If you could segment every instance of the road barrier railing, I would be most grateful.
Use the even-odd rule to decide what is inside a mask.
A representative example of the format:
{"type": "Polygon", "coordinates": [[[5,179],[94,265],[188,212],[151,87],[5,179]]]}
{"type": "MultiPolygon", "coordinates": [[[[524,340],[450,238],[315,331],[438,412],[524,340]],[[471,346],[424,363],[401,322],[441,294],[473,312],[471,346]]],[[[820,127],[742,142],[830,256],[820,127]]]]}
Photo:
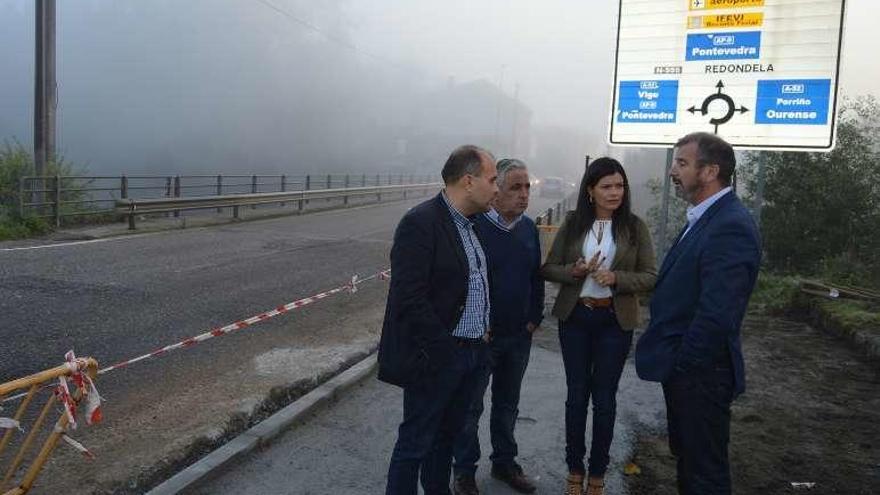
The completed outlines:
{"type": "Polygon", "coordinates": [[[231,195],[381,186],[428,183],[439,179],[433,175],[401,174],[331,173],[332,174],[280,175],[238,174],[89,176],[81,175],[27,176],[19,177],[18,191],[12,191],[5,207],[14,208],[17,203],[19,217],[41,217],[59,227],[64,222],[89,222],[88,217],[113,216],[116,200],[135,199],[150,199],[231,195]]]}
{"type": "Polygon", "coordinates": [[[567,197],[536,217],[535,222],[537,226],[539,234],[541,247],[542,261],[545,260],[558,230],[567,212],[576,206],[576,193],[573,193],[567,197]]]}
{"type": "Polygon", "coordinates": [[[535,217],[535,221],[537,225],[546,225],[544,226],[556,225],[557,227],[561,224],[565,214],[570,210],[574,209],[576,205],[576,199],[574,194],[572,194],[557,203],[546,211],[535,217]]]}
{"type": "Polygon", "coordinates": [[[63,440],[86,455],[92,455],[87,449],[67,435],[67,430],[76,424],[77,406],[92,393],[91,400],[99,401],[93,382],[97,376],[98,362],[91,358],[74,358],[71,352],[67,363],[26,377],[0,384],[0,402],[11,393],[24,391],[24,395],[13,417],[5,417],[5,411],[0,411],[0,430],[3,434],[0,440],[0,458],[9,461],[8,466],[4,461],[0,466],[0,472],[3,476],[0,491],[5,495],[23,495],[30,490],[59,441],[63,440]],[[51,387],[55,388],[55,392],[49,395],[44,406],[36,413],[28,409],[40,391],[51,387]],[[44,426],[48,418],[56,414],[60,415],[47,435],[44,426]],[[38,451],[33,451],[32,447],[44,436],[46,437],[38,451]],[[15,445],[19,447],[15,455],[2,455],[8,446],[11,454],[15,445]],[[77,387],[71,392],[67,385],[67,378],[77,387]],[[18,482],[13,481],[23,470],[23,475],[18,482]]]}
{"type": "Polygon", "coordinates": [[[346,206],[351,198],[358,198],[376,196],[377,201],[381,201],[383,195],[401,194],[403,199],[413,194],[424,194],[436,191],[442,183],[423,183],[421,184],[411,184],[312,190],[214,196],[147,199],[128,199],[115,201],[115,212],[128,217],[129,229],[136,229],[136,216],[143,214],[169,212],[177,212],[181,210],[220,208],[231,207],[234,218],[240,218],[240,207],[276,203],[298,202],[298,210],[304,209],[304,204],[311,200],[328,199],[341,199],[346,206]]]}

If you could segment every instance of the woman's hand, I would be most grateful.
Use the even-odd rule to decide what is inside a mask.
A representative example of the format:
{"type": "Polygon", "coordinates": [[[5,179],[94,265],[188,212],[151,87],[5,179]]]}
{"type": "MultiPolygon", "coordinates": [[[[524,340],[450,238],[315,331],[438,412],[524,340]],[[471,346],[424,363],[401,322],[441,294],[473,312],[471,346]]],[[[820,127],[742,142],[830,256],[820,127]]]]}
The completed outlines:
{"type": "Polygon", "coordinates": [[[571,271],[571,275],[575,278],[584,278],[587,274],[587,265],[583,257],[579,257],[576,261],[571,271]]]}
{"type": "Polygon", "coordinates": [[[597,251],[590,260],[587,264],[587,273],[593,273],[597,271],[601,265],[605,260],[605,256],[601,255],[601,251],[597,251]]]}
{"type": "Polygon", "coordinates": [[[572,269],[572,276],[575,278],[583,278],[589,274],[594,273],[604,260],[604,256],[600,259],[601,252],[596,252],[587,263],[583,257],[579,258],[572,269]]]}
{"type": "Polygon", "coordinates": [[[596,283],[602,286],[606,287],[610,287],[616,285],[616,277],[615,273],[609,270],[605,269],[601,269],[594,272],[592,276],[596,283]]]}

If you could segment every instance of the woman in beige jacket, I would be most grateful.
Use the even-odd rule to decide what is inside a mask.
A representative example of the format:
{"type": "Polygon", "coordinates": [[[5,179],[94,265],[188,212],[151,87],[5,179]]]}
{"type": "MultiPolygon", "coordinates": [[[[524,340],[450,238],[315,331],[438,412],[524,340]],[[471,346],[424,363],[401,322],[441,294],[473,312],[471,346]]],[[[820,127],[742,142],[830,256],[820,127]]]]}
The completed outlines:
{"type": "Polygon", "coordinates": [[[576,210],[568,213],[555,238],[541,272],[547,280],[561,284],[552,314],[559,319],[559,337],[566,375],[567,393],[565,421],[566,431],[566,461],[568,465],[567,494],[580,495],[584,489],[584,479],[587,474],[587,495],[602,495],[616,412],[616,394],[623,367],[631,346],[634,328],[639,324],[639,293],[651,292],[656,279],[655,257],[649,231],[644,221],[630,212],[630,190],[624,169],[618,161],[603,156],[590,164],[581,182],[576,210]],[[593,425],[588,471],[583,463],[586,452],[585,435],[588,407],[591,397],[593,402],[593,425]]]}

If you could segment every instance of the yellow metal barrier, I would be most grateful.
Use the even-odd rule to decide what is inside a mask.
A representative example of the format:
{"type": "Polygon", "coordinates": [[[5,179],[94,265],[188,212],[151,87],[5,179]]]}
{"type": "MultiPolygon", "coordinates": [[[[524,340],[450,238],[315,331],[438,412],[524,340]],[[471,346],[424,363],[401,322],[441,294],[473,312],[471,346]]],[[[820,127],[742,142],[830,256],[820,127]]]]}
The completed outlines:
{"type": "MultiPolygon", "coordinates": [[[[12,420],[22,423],[26,417],[28,407],[41,389],[52,386],[52,382],[63,376],[70,376],[76,373],[85,373],[93,380],[97,376],[98,362],[91,358],[81,358],[73,361],[72,365],[66,364],[22,378],[0,384],[0,401],[14,392],[27,391],[12,420]]],[[[29,491],[49,457],[66,431],[69,423],[68,415],[62,412],[35,457],[31,461],[19,483],[14,487],[5,491],[2,495],[23,495],[29,491]]],[[[50,394],[47,401],[30,427],[25,430],[27,433],[16,453],[5,470],[0,490],[5,490],[28,457],[30,449],[55,405],[63,407],[54,394],[50,394]]],[[[7,446],[14,443],[23,434],[15,429],[7,429],[0,440],[0,462],[4,459],[3,453],[7,446]]],[[[72,394],[73,403],[79,405],[85,392],[78,387],[72,394]]]]}

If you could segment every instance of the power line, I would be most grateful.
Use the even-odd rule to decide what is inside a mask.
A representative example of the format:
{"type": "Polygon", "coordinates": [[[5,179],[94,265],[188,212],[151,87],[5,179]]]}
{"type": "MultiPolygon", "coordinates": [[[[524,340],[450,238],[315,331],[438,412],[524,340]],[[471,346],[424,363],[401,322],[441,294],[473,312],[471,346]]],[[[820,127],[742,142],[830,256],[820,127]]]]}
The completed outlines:
{"type": "Polygon", "coordinates": [[[387,64],[399,70],[416,73],[411,67],[407,67],[387,58],[362,49],[349,41],[335,36],[306,20],[299,17],[271,3],[267,0],[255,0],[293,22],[322,35],[327,40],[338,44],[353,51],[387,64]]]}

